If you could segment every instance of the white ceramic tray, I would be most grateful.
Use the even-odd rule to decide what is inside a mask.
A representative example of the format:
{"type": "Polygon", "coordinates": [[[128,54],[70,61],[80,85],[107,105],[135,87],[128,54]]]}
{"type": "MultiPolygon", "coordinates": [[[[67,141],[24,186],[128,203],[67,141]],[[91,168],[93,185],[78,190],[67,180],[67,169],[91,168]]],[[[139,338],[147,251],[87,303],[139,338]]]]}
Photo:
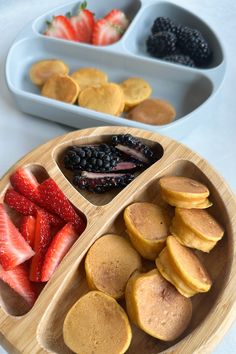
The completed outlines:
{"type": "Polygon", "coordinates": [[[106,125],[123,125],[157,131],[176,139],[180,139],[195,127],[208,113],[208,119],[214,119],[210,114],[213,99],[218,92],[224,77],[226,64],[224,51],[219,39],[212,29],[198,17],[182,8],[172,3],[164,1],[136,0],[89,0],[89,9],[95,13],[97,18],[102,17],[113,8],[118,8],[124,11],[131,20],[130,25],[120,41],[110,46],[100,47],[74,42],[52,38],[42,35],[46,20],[51,20],[52,16],[69,12],[75,13],[78,7],[78,0],[56,8],[38,18],[29,25],[18,35],[9,52],[6,63],[6,78],[8,86],[15,99],[20,111],[78,128],[106,125]],[[97,67],[105,71],[109,77],[109,81],[120,82],[129,77],[136,76],[146,79],[151,85],[153,89],[152,96],[170,101],[176,109],[177,116],[174,122],[163,126],[157,126],[145,124],[129,120],[123,117],[116,117],[46,98],[41,96],[38,89],[30,81],[28,74],[30,66],[35,62],[47,58],[58,58],[64,60],[69,66],[72,71],[85,66],[97,67]],[[154,20],[159,16],[168,16],[177,22],[200,30],[209,42],[214,54],[213,60],[210,67],[201,69],[197,68],[191,68],[166,62],[153,58],[146,53],[145,43],[154,20]]]}

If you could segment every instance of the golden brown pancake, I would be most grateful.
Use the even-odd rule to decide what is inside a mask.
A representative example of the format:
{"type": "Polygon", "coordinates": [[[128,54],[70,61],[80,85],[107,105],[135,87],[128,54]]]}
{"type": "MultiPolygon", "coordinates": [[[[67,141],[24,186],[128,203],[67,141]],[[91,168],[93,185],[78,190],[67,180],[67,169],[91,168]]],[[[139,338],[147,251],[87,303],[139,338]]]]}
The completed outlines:
{"type": "Polygon", "coordinates": [[[140,103],[132,109],[127,113],[127,118],[136,121],[147,124],[154,125],[162,125],[167,124],[173,121],[176,115],[174,107],[168,102],[163,100],[157,99],[146,99],[140,103]]]}
{"type": "Polygon", "coordinates": [[[204,266],[196,255],[188,248],[180,244],[177,239],[173,236],[168,236],[166,243],[166,247],[160,254],[156,261],[157,267],[163,276],[167,275],[170,278],[166,279],[173,283],[182,294],[186,296],[186,294],[181,291],[181,284],[176,283],[176,279],[179,277],[183,282],[192,292],[191,296],[197,293],[202,292],[207,292],[211,288],[212,282],[208,273],[204,266]]]}
{"type": "Polygon", "coordinates": [[[142,266],[141,257],[128,241],[124,238],[120,236],[112,234],[108,234],[103,236],[96,241],[88,251],[85,261],[85,268],[87,281],[90,288],[99,290],[115,298],[123,297],[128,279],[135,270],[141,270],[142,266]]]}
{"type": "Polygon", "coordinates": [[[125,209],[124,214],[124,218],[128,234],[130,238],[133,245],[143,257],[152,260],[154,260],[165,245],[166,238],[169,234],[169,228],[171,221],[170,216],[166,209],[155,204],[146,202],[138,202],[130,205],[125,209]]]}
{"type": "Polygon", "coordinates": [[[96,86],[92,86],[88,87],[81,91],[78,101],[79,105],[82,107],[94,110],[100,112],[113,115],[119,115],[124,104],[124,99],[123,92],[117,84],[111,83],[101,84],[96,86]]]}
{"type": "Polygon", "coordinates": [[[174,234],[177,238],[182,244],[193,248],[198,249],[204,252],[209,252],[224,235],[224,231],[217,221],[210,215],[207,211],[198,209],[189,209],[176,208],[175,212],[175,216],[172,221],[172,224],[170,229],[172,234],[174,234]]]}
{"type": "Polygon", "coordinates": [[[67,75],[69,72],[69,68],[63,61],[59,60],[43,60],[35,63],[31,66],[29,74],[31,80],[35,85],[42,86],[52,75],[57,74],[67,75]]]}
{"type": "Polygon", "coordinates": [[[70,77],[66,75],[58,74],[56,74],[52,76],[47,80],[42,88],[41,94],[46,97],[58,100],[67,103],[72,103],[73,105],[77,99],[80,89],[77,83],[70,77]]]}
{"type": "Polygon", "coordinates": [[[149,97],[152,93],[152,89],[148,82],[140,78],[133,77],[123,81],[120,85],[121,89],[122,88],[124,95],[125,107],[125,111],[126,111],[130,109],[149,97]]]}
{"type": "Polygon", "coordinates": [[[159,182],[161,189],[161,194],[163,199],[172,206],[176,206],[186,208],[206,208],[212,205],[207,198],[209,195],[209,191],[207,187],[201,183],[193,179],[179,176],[165,176],[160,179],[159,182]]]}
{"type": "Polygon", "coordinates": [[[67,314],[63,326],[63,337],[66,345],[74,352],[78,354],[112,354],[122,354],[126,352],[130,344],[132,335],[128,318],[125,312],[119,304],[111,297],[98,291],[91,291],[79,299],[72,307],[67,314]]]}
{"type": "Polygon", "coordinates": [[[170,341],[179,337],[187,327],[190,321],[192,314],[192,307],[191,300],[184,297],[176,290],[174,286],[165,280],[155,268],[147,273],[132,276],[128,282],[125,295],[126,299],[126,306],[129,317],[137,326],[150,335],[164,341],[170,341]]]}
{"type": "Polygon", "coordinates": [[[77,82],[81,89],[82,90],[88,87],[100,84],[105,84],[108,80],[107,74],[104,72],[95,68],[88,67],[84,67],[79,69],[71,74],[71,77],[77,82]]]}

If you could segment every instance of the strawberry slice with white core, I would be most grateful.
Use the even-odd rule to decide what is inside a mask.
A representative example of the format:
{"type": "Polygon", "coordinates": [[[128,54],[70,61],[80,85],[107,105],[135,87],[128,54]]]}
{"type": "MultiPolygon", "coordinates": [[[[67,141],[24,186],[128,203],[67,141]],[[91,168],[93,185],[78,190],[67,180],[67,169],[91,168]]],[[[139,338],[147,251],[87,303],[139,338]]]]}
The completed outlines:
{"type": "Polygon", "coordinates": [[[39,199],[39,194],[37,188],[39,184],[34,175],[28,170],[24,168],[20,168],[14,172],[10,177],[10,180],[12,185],[15,190],[30,200],[36,203],[39,199]]]}
{"type": "Polygon", "coordinates": [[[95,22],[93,13],[87,9],[86,10],[87,3],[85,0],[80,6],[79,10],[78,15],[70,17],[69,19],[72,26],[75,32],[77,37],[77,41],[85,43],[91,43],[93,30],[95,22]]]}
{"type": "Polygon", "coordinates": [[[111,24],[110,22],[104,19],[100,19],[102,20],[97,21],[94,27],[94,29],[92,39],[92,44],[102,46],[109,45],[114,43],[118,41],[121,37],[123,33],[123,31],[119,26],[111,24]]]}
{"type": "Polygon", "coordinates": [[[17,293],[31,306],[33,305],[36,300],[37,296],[35,291],[28,277],[28,273],[26,269],[25,265],[21,264],[23,265],[19,265],[13,269],[8,271],[4,270],[2,266],[0,264],[0,279],[4,282],[17,293]]]}
{"type": "Polygon", "coordinates": [[[3,204],[0,204],[0,263],[5,270],[9,270],[14,268],[18,265],[24,262],[29,259],[34,255],[34,251],[32,249],[20,233],[11,220],[6,211],[3,204]]]}
{"type": "Polygon", "coordinates": [[[49,25],[48,29],[44,32],[44,34],[50,37],[58,38],[63,39],[75,41],[77,41],[77,37],[74,29],[71,24],[69,19],[65,16],[59,15],[60,16],[55,16],[52,21],[49,25]]]}
{"type": "Polygon", "coordinates": [[[103,18],[112,24],[120,27],[123,31],[124,32],[127,28],[129,24],[129,21],[127,17],[123,11],[116,9],[114,9],[112,10],[103,18]]]}
{"type": "Polygon", "coordinates": [[[52,276],[55,271],[63,258],[77,239],[78,235],[74,227],[71,223],[67,223],[55,236],[52,241],[45,256],[45,260],[42,268],[42,272],[41,281],[44,282],[48,281],[52,276]]]}

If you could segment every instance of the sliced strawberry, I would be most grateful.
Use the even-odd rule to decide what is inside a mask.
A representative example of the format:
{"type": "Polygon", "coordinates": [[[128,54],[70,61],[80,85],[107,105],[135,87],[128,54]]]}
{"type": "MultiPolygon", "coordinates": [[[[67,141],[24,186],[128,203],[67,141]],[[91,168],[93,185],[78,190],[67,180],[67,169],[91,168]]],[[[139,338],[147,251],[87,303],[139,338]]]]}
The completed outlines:
{"type": "Polygon", "coordinates": [[[41,183],[38,188],[43,205],[45,209],[60,216],[64,220],[67,222],[70,222],[75,225],[76,228],[80,235],[84,231],[85,227],[85,223],[83,219],[78,215],[69,201],[64,194],[60,189],[53,179],[49,178],[41,183]]]}
{"type": "Polygon", "coordinates": [[[25,265],[21,264],[23,265],[19,265],[13,269],[8,271],[4,270],[2,266],[0,264],[0,279],[3,281],[17,293],[22,297],[24,298],[27,303],[31,306],[33,305],[36,300],[37,296],[35,291],[28,277],[28,273],[26,269],[25,265]]]}
{"type": "MultiPolygon", "coordinates": [[[[35,216],[38,210],[42,209],[36,205],[25,197],[12,189],[8,189],[5,194],[4,201],[8,206],[16,211],[21,214],[26,215],[30,215],[35,216]]],[[[58,226],[63,224],[62,220],[56,215],[55,215],[48,213],[48,217],[50,221],[50,223],[54,226],[58,226]]]]}
{"type": "Polygon", "coordinates": [[[124,32],[127,28],[129,24],[129,21],[127,17],[123,11],[116,9],[114,9],[110,11],[104,18],[106,20],[110,23],[114,25],[119,26],[123,31],[124,32]]]}
{"type": "Polygon", "coordinates": [[[51,37],[69,40],[76,41],[77,37],[74,29],[71,24],[69,19],[65,16],[59,15],[60,16],[55,16],[47,29],[44,33],[46,35],[51,37]]]}
{"type": "Polygon", "coordinates": [[[20,231],[25,240],[26,240],[31,247],[35,246],[34,245],[35,226],[35,218],[32,216],[23,216],[21,220],[20,231]]]}
{"type": "Polygon", "coordinates": [[[39,194],[37,188],[39,184],[33,174],[28,170],[24,168],[20,168],[12,174],[10,178],[11,183],[14,189],[21,194],[30,200],[36,202],[39,200],[39,194]]]}
{"type": "Polygon", "coordinates": [[[77,41],[87,43],[91,43],[93,30],[95,22],[93,13],[87,9],[86,10],[87,2],[85,1],[79,6],[79,11],[77,16],[72,16],[70,19],[71,24],[75,31],[77,36],[77,41]]]}
{"type": "Polygon", "coordinates": [[[100,19],[102,20],[97,21],[94,27],[94,29],[92,39],[92,44],[97,45],[103,46],[112,44],[116,42],[121,38],[122,32],[121,28],[118,26],[112,24],[106,20],[104,19],[100,19]]]}
{"type": "Polygon", "coordinates": [[[36,218],[35,234],[34,245],[33,250],[34,248],[35,254],[31,260],[30,273],[30,280],[36,282],[40,282],[41,280],[41,273],[42,267],[44,260],[44,258],[52,238],[51,234],[50,225],[47,215],[43,210],[38,210],[36,218]]]}
{"type": "Polygon", "coordinates": [[[77,239],[78,235],[74,227],[71,223],[67,223],[55,236],[52,241],[50,245],[46,254],[44,263],[42,268],[42,272],[41,281],[44,282],[48,281],[52,276],[61,261],[66,254],[77,239]]]}
{"type": "Polygon", "coordinates": [[[25,240],[13,223],[5,210],[3,204],[0,204],[0,262],[4,270],[9,270],[13,268],[31,258],[34,254],[34,252],[29,245],[25,240]]]}
{"type": "Polygon", "coordinates": [[[13,209],[21,214],[26,215],[35,215],[37,207],[36,208],[35,204],[22,195],[12,189],[8,189],[5,194],[4,201],[7,205],[13,209]]]}

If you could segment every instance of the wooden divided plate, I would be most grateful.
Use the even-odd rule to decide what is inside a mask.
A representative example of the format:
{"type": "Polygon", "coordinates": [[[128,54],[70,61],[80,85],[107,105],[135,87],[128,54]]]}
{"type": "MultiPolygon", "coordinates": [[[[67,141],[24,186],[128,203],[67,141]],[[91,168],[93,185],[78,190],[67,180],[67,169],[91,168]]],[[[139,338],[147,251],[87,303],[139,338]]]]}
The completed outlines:
{"type": "Polygon", "coordinates": [[[0,288],[1,299],[0,322],[1,344],[11,353],[16,352],[33,354],[38,353],[56,353],[61,354],[72,353],[63,343],[62,327],[64,319],[68,311],[81,295],[88,291],[84,269],[84,257],[90,246],[101,236],[107,233],[116,233],[125,236],[125,225],[123,219],[124,208],[131,203],[137,201],[160,202],[158,179],[162,176],[169,175],[179,175],[193,178],[207,185],[210,191],[210,198],[214,205],[209,210],[222,225],[225,230],[225,236],[209,254],[201,253],[201,257],[213,280],[213,286],[209,292],[192,297],[193,307],[193,314],[191,322],[182,336],[173,342],[163,342],[151,337],[132,325],[133,338],[127,353],[134,354],[154,354],[162,352],[189,353],[208,353],[219,342],[234,319],[236,312],[236,260],[235,256],[236,216],[236,202],[233,194],[223,179],[211,168],[207,162],[183,145],[159,134],[133,128],[121,127],[99,127],[73,132],[50,141],[31,152],[14,165],[4,176],[0,182],[0,195],[2,200],[9,183],[9,177],[16,168],[23,166],[32,171],[39,180],[45,179],[48,175],[54,179],[72,203],[87,218],[87,227],[62,262],[52,278],[43,289],[32,309],[27,312],[18,296],[1,281],[0,288]],[[144,171],[125,188],[118,192],[98,195],[77,191],[70,182],[70,175],[65,175],[61,163],[63,152],[68,145],[75,144],[88,144],[107,141],[112,135],[129,133],[139,138],[155,150],[163,153],[162,158],[144,171]]]}

